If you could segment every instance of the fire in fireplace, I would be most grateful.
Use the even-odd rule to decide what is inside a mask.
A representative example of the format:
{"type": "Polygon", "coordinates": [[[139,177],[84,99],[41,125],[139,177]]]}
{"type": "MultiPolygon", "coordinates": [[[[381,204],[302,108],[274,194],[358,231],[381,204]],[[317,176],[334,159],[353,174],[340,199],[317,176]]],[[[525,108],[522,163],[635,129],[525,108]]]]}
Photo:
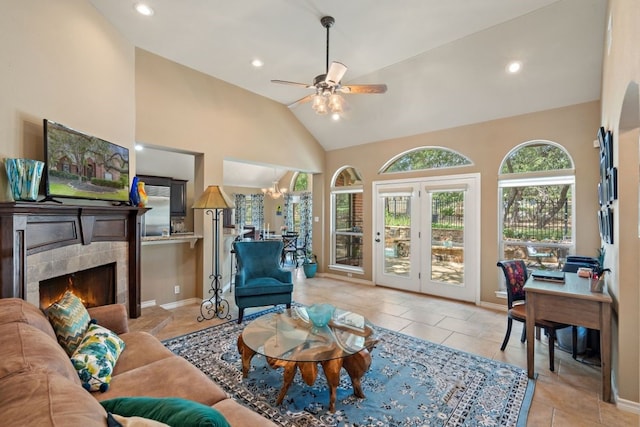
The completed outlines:
{"type": "Polygon", "coordinates": [[[66,290],[70,290],[81,299],[86,307],[92,307],[115,303],[116,297],[116,262],[44,280],[39,282],[40,308],[45,309],[61,298],[66,290]]]}

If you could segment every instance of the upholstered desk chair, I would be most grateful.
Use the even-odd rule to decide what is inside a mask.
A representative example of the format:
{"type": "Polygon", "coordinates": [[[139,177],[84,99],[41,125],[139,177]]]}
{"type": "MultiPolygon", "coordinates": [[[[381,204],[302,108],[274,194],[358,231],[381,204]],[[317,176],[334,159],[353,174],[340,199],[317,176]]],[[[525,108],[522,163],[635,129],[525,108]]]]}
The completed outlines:
{"type": "MultiPolygon", "coordinates": [[[[508,343],[511,332],[513,320],[526,323],[526,307],[524,286],[528,278],[528,274],[526,264],[523,260],[505,260],[497,262],[497,266],[501,268],[505,276],[508,302],[507,300],[508,307],[507,330],[502,344],[500,350],[504,351],[508,343]]],[[[554,355],[556,330],[572,326],[565,324],[539,319],[535,322],[536,328],[542,328],[546,331],[549,341],[549,362],[550,370],[554,372],[554,355]]],[[[525,342],[526,338],[526,329],[524,326],[521,337],[521,342],[525,342]]]]}
{"type": "Polygon", "coordinates": [[[235,301],[239,311],[238,324],[242,321],[245,308],[284,304],[287,308],[291,308],[293,285],[291,272],[280,269],[280,260],[283,244],[280,240],[262,240],[260,241],[241,241],[233,242],[233,246],[237,260],[237,270],[235,278],[235,301]]]}

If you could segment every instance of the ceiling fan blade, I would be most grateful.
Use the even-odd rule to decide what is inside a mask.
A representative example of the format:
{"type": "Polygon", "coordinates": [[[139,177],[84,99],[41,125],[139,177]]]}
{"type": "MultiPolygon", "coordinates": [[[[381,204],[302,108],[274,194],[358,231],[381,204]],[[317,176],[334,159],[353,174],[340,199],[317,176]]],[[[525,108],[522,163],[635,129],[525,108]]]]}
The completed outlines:
{"type": "Polygon", "coordinates": [[[344,93],[353,94],[373,94],[384,93],[388,90],[386,84],[374,84],[370,85],[349,85],[343,86],[336,90],[344,93]]]}
{"type": "Polygon", "coordinates": [[[301,86],[307,88],[315,88],[315,86],[303,83],[294,82],[281,80],[271,80],[272,83],[283,84],[288,85],[301,86]]]}
{"type": "Polygon", "coordinates": [[[316,94],[310,94],[288,105],[288,108],[291,109],[297,106],[297,105],[311,101],[315,95],[316,94]]]}
{"type": "Polygon", "coordinates": [[[347,70],[347,66],[339,62],[333,61],[330,66],[325,78],[325,82],[331,86],[338,85],[347,70]]]}

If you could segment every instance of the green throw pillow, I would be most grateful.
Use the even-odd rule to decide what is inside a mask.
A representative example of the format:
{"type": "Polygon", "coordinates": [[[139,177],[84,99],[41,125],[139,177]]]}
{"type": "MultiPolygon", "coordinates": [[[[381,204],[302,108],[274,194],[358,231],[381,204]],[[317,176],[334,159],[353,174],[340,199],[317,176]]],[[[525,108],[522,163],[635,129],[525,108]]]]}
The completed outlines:
{"type": "Polygon", "coordinates": [[[99,402],[109,412],[127,417],[137,416],[155,420],[169,425],[173,427],[231,427],[224,417],[218,410],[203,404],[185,399],[179,398],[126,397],[120,397],[99,402]]]}
{"type": "Polygon", "coordinates": [[[91,324],[83,339],[71,358],[72,363],[78,374],[84,388],[90,391],[98,391],[105,392],[108,388],[114,367],[119,356],[124,349],[125,343],[113,332],[103,327],[96,324],[91,324]]]}
{"type": "Polygon", "coordinates": [[[47,316],[56,334],[59,343],[65,350],[69,356],[71,356],[83,338],[88,328],[91,319],[89,314],[81,300],[70,291],[66,291],[61,299],[50,306],[46,311],[47,316]]]}

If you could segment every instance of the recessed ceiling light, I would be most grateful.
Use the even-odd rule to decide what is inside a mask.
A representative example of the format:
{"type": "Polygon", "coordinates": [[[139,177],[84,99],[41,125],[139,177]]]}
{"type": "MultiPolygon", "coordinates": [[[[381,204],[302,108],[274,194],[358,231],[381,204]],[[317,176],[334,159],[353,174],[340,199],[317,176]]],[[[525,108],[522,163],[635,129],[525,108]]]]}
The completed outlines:
{"type": "Polygon", "coordinates": [[[521,70],[522,66],[522,63],[519,61],[511,61],[507,66],[507,71],[512,74],[517,73],[521,70]]]}
{"type": "Polygon", "coordinates": [[[145,16],[152,16],[154,13],[154,11],[148,4],[144,3],[136,3],[134,6],[135,10],[139,13],[145,16]]]}
{"type": "Polygon", "coordinates": [[[251,61],[251,65],[256,68],[261,68],[264,64],[262,60],[256,58],[251,61]]]}
{"type": "Polygon", "coordinates": [[[331,118],[335,121],[341,120],[340,119],[341,117],[339,113],[333,113],[331,116],[331,118]]]}

